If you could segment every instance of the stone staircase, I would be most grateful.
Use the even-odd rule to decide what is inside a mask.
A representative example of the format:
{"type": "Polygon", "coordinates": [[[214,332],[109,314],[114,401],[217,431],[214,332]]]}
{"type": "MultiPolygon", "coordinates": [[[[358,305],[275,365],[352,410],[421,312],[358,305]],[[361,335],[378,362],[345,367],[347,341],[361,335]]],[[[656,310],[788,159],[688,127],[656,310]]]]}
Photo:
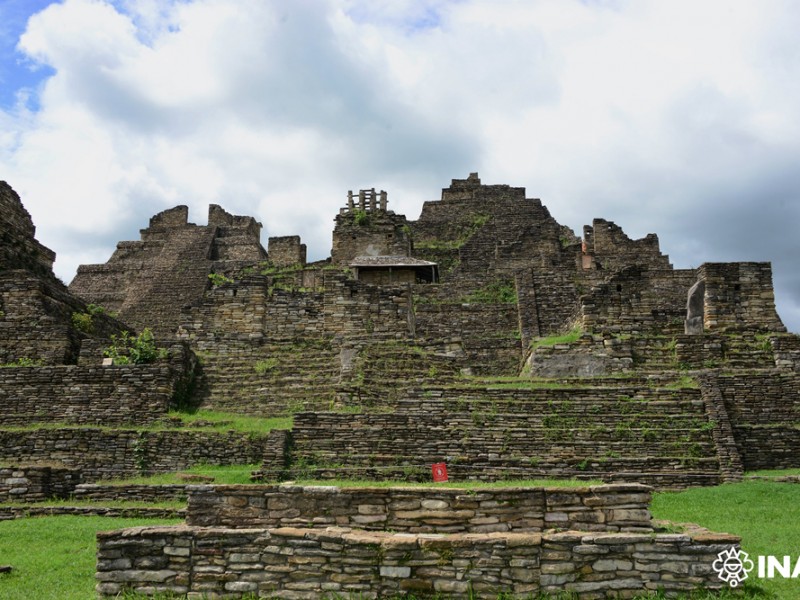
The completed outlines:
{"type": "Polygon", "coordinates": [[[202,365],[198,388],[198,397],[203,408],[267,417],[288,415],[303,410],[328,410],[332,408],[341,370],[338,348],[334,348],[330,340],[322,338],[311,338],[304,340],[288,340],[282,343],[276,340],[262,343],[219,345],[214,353],[197,352],[202,365]]]}
{"type": "Polygon", "coordinates": [[[201,297],[209,285],[210,259],[215,233],[214,228],[187,226],[177,230],[165,240],[160,250],[154,257],[149,269],[142,270],[139,279],[128,288],[136,290],[136,294],[129,294],[119,310],[121,319],[140,328],[150,327],[158,337],[172,336],[180,323],[180,311],[175,309],[189,304],[201,297]]]}
{"type": "Polygon", "coordinates": [[[664,487],[681,487],[719,482],[720,464],[705,407],[698,388],[672,389],[622,384],[593,387],[525,387],[515,389],[516,384],[479,386],[475,384],[418,388],[396,403],[394,412],[365,412],[360,414],[306,413],[295,415],[291,477],[408,479],[428,480],[432,462],[447,462],[452,479],[595,478],[613,481],[640,481],[664,487]]]}

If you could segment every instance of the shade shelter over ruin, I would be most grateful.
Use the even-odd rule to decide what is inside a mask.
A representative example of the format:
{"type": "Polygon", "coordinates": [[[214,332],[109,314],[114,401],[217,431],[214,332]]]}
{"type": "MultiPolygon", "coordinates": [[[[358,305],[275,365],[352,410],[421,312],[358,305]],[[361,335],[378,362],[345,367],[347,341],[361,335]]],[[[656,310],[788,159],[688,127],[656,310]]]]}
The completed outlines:
{"type": "Polygon", "coordinates": [[[411,284],[420,283],[437,283],[439,279],[438,274],[438,263],[406,256],[358,256],[350,264],[354,276],[357,280],[378,285],[393,285],[405,283],[411,284]]]}

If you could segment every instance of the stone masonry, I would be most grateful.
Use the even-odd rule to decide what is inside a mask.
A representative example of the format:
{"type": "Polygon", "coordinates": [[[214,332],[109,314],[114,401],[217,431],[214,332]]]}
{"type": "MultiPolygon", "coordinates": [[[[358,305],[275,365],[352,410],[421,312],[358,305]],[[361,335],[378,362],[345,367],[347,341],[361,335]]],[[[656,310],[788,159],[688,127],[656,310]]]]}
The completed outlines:
{"type": "Polygon", "coordinates": [[[457,598],[494,596],[501,592],[518,595],[568,592],[580,598],[625,597],[661,590],[669,596],[700,588],[719,589],[723,586],[711,567],[719,552],[737,546],[740,538],[698,530],[688,533],[658,533],[651,528],[647,507],[650,489],[644,486],[607,486],[571,489],[452,490],[389,489],[220,487],[190,487],[189,523],[200,522],[206,526],[142,527],[98,534],[97,592],[109,598],[129,590],[145,594],[176,593],[199,599],[210,594],[236,598],[251,594],[310,599],[329,593],[375,598],[405,593],[424,597],[445,593],[457,598]],[[344,526],[354,524],[378,529],[370,531],[344,526]],[[592,522],[597,531],[581,530],[592,522]],[[578,526],[567,531],[552,528],[578,526]]]}

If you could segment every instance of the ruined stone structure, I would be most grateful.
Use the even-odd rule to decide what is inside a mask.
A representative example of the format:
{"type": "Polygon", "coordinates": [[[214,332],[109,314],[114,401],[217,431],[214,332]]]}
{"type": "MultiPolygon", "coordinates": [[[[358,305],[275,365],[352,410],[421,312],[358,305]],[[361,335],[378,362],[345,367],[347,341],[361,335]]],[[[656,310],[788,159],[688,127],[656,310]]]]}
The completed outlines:
{"type": "MultiPolygon", "coordinates": [[[[3,245],[0,266],[0,362],[13,367],[0,372],[0,493],[35,498],[43,493],[104,494],[84,486],[114,476],[174,471],[202,462],[217,464],[261,463],[254,480],[363,477],[415,481],[429,479],[431,462],[447,462],[452,479],[490,480],[570,477],[670,489],[735,481],[748,469],[800,467],[798,416],[800,412],[800,338],[787,333],[776,311],[769,263],[707,263],[696,269],[674,269],[654,234],[633,241],[614,223],[596,218],[579,238],[522,188],[482,184],[476,173],[443,189],[440,200],[426,201],[416,222],[389,210],[386,191],[352,192],[334,220],[332,258],[310,264],[299,236],[270,238],[266,252],[260,242],[261,223],[211,205],[207,226],[191,225],[185,205],[154,215],[139,241],[121,242],[107,264],[82,266],[68,289],[52,275],[53,253],[35,241],[33,225],[14,190],[0,183],[3,245]],[[166,411],[177,406],[193,406],[258,416],[293,416],[291,429],[259,434],[172,427],[166,411]],[[164,355],[147,365],[108,364],[102,357],[114,334],[155,330],[164,355]],[[49,427],[18,429],[29,423],[47,423],[49,427]]],[[[575,519],[544,491],[531,495],[527,516],[503,517],[482,513],[480,500],[384,496],[315,496],[315,490],[196,490],[190,491],[190,527],[100,536],[99,591],[113,596],[124,588],[240,594],[268,589],[352,591],[466,592],[461,566],[467,542],[475,557],[524,565],[471,579],[476,591],[502,584],[519,592],[556,590],[563,583],[587,597],[675,582],[675,590],[714,582],[704,561],[691,573],[673,566],[696,556],[713,557],[720,540],[686,534],[652,539],[645,505],[630,498],[600,518],[574,494],[575,519]],[[315,571],[307,589],[282,578],[288,565],[325,564],[331,574],[347,570],[376,546],[383,556],[348,585],[315,571]],[[432,565],[430,543],[420,536],[400,542],[394,533],[351,534],[338,526],[431,532],[423,507],[454,528],[435,531],[453,563],[432,565]],[[224,548],[220,577],[195,578],[209,543],[224,548]],[[247,507],[246,530],[219,511],[221,506],[247,507]],[[652,544],[652,564],[626,569],[634,544],[640,565],[652,544]],[[333,521],[316,502],[322,498],[340,511],[333,521]],[[161,566],[151,573],[136,563],[139,557],[161,566]],[[255,564],[266,573],[263,580],[249,578],[255,564]],[[603,574],[578,581],[575,572],[603,574]],[[394,547],[411,557],[402,565],[394,547]],[[580,532],[554,533],[559,526],[580,532]],[[520,530],[522,520],[538,526],[520,530]]]]}
{"type": "Polygon", "coordinates": [[[408,223],[404,215],[398,215],[387,209],[388,204],[386,191],[381,191],[379,195],[373,190],[360,190],[357,199],[348,191],[348,205],[341,209],[335,220],[331,260],[334,265],[348,266],[357,256],[411,256],[411,241],[408,223]]]}
{"type": "Polygon", "coordinates": [[[209,274],[223,272],[235,266],[253,264],[267,257],[260,243],[261,224],[252,218],[231,215],[215,204],[209,207],[208,226],[198,226],[188,222],[188,206],[180,206],[162,212],[150,219],[149,227],[141,231],[141,241],[120,242],[108,263],[101,265],[82,265],[70,286],[71,292],[119,314],[120,318],[137,328],[149,327],[159,336],[172,336],[180,322],[179,309],[202,297],[207,288],[211,287],[209,274]]]}
{"type": "MultiPolygon", "coordinates": [[[[442,190],[441,199],[425,203],[416,222],[389,211],[386,191],[350,192],[334,223],[332,259],[308,265],[300,237],[269,238],[269,253],[259,245],[260,223],[211,206],[207,226],[190,225],[186,206],[154,215],[138,242],[121,242],[107,264],[81,267],[69,289],[86,301],[114,310],[136,330],[147,326],[200,354],[200,366],[177,344],[167,365],[148,367],[166,377],[156,396],[142,388],[124,409],[113,411],[123,371],[91,370],[102,348],[89,338],[71,342],[69,356],[82,355],[78,371],[54,375],[83,398],[79,405],[53,387],[53,373],[9,372],[3,389],[17,389],[27,379],[26,393],[1,391],[8,425],[28,420],[66,423],[157,422],[194,374],[191,402],[210,408],[262,416],[295,415],[288,442],[264,449],[261,477],[355,475],[382,478],[425,478],[425,465],[446,459],[456,477],[476,479],[573,476],[679,487],[737,479],[746,468],[796,463],[787,449],[794,438],[799,343],[786,332],[774,308],[770,266],[765,263],[708,263],[695,270],[673,268],[654,234],[631,241],[617,224],[596,218],[579,239],[522,188],[484,184],[473,174],[442,190]],[[727,384],[732,376],[765,393],[764,412],[741,409],[750,399],[745,386],[727,384]],[[59,409],[35,416],[36,397],[57,394],[65,398],[59,409]],[[547,335],[578,331],[568,342],[547,343],[547,335]],[[515,384],[485,378],[523,375],[515,384]],[[551,377],[546,386],[536,384],[538,377],[551,377]],[[683,373],[698,374],[689,384],[683,373]]],[[[18,249],[5,260],[26,266],[34,284],[56,286],[49,270],[53,255],[32,241],[32,223],[13,192],[6,190],[9,237],[18,249]]]]}
{"type": "Polygon", "coordinates": [[[711,568],[719,552],[739,544],[736,537],[699,530],[679,534],[656,532],[649,518],[650,489],[640,485],[569,489],[508,489],[470,494],[465,490],[373,489],[225,486],[214,489],[201,486],[191,489],[186,527],[144,527],[98,534],[98,592],[104,597],[115,597],[126,590],[201,595],[276,594],[288,598],[313,598],[328,593],[388,597],[407,592],[424,597],[436,594],[488,598],[504,592],[517,596],[568,591],[580,598],[625,597],[661,590],[670,595],[699,588],[720,589],[723,585],[711,568]]]}
{"type": "MultiPolygon", "coordinates": [[[[74,481],[138,474],[145,468],[152,472],[167,472],[204,462],[231,465],[247,454],[252,462],[262,460],[265,436],[229,435],[215,432],[179,431],[145,432],[140,429],[165,420],[169,409],[185,401],[192,388],[196,361],[193,352],[172,338],[163,341],[164,356],[151,364],[103,365],[103,350],[113,342],[108,338],[142,330],[111,316],[111,311],[76,297],[54,275],[51,268],[56,254],[35,241],[33,225],[18,196],[5,182],[0,182],[0,214],[3,242],[0,269],[0,363],[4,368],[0,369],[0,465],[16,465],[5,482],[19,480],[7,494],[32,499],[61,495],[62,485],[54,482],[65,473],[74,481]],[[19,430],[40,423],[47,428],[19,430]],[[32,473],[18,478],[12,473],[32,473]],[[51,463],[64,465],[65,472],[51,463]]],[[[241,230],[258,240],[254,219],[233,217],[212,207],[211,216],[215,230],[233,229],[217,249],[218,255],[235,261],[253,251],[235,235],[241,230]]],[[[186,211],[167,211],[154,218],[146,238],[167,227],[183,227],[186,211]]],[[[150,265],[138,264],[138,269],[158,268],[158,262],[150,265]]]]}
{"type": "Polygon", "coordinates": [[[77,362],[82,340],[94,336],[107,337],[120,331],[122,324],[103,312],[89,312],[86,302],[70,294],[62,282],[56,278],[52,270],[55,253],[34,239],[35,228],[19,197],[6,182],[0,180],[0,233],[2,244],[0,250],[0,364],[45,364],[50,365],[73,364],[77,362]],[[81,323],[74,318],[76,314],[85,317],[81,323]]]}

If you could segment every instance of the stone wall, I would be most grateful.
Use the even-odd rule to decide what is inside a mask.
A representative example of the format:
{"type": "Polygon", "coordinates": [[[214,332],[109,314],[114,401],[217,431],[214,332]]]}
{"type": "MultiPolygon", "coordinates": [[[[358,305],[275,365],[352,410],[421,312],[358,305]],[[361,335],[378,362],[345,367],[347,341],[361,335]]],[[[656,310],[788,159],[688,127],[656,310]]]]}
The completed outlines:
{"type": "Polygon", "coordinates": [[[640,534],[569,532],[545,534],[529,533],[458,534],[442,535],[352,531],[344,528],[310,529],[286,528],[268,529],[234,529],[184,527],[145,527],[98,533],[97,592],[103,597],[115,597],[129,589],[146,595],[169,592],[197,597],[217,594],[232,598],[249,594],[270,595],[274,593],[283,598],[316,598],[329,594],[387,597],[409,592],[422,597],[448,593],[460,597],[493,597],[502,592],[518,595],[571,592],[582,600],[613,595],[624,598],[661,589],[668,594],[702,588],[721,589],[723,585],[711,567],[719,552],[738,545],[739,538],[722,534],[640,534]]]}
{"type": "Polygon", "coordinates": [[[518,373],[522,356],[517,305],[510,303],[453,303],[425,302],[423,286],[416,286],[415,291],[421,293],[414,306],[415,320],[415,332],[418,339],[430,341],[458,338],[462,341],[465,356],[464,364],[469,366],[474,374],[499,375],[509,375],[518,373]]]}
{"type": "Polygon", "coordinates": [[[631,240],[618,225],[613,222],[602,219],[594,219],[591,226],[584,226],[583,253],[583,263],[585,267],[607,271],[613,271],[635,265],[657,270],[664,270],[671,269],[668,256],[660,254],[658,235],[651,233],[639,240],[631,240]]]}
{"type": "Polygon", "coordinates": [[[293,289],[281,289],[274,286],[273,277],[253,275],[209,289],[201,300],[183,310],[178,337],[190,341],[202,350],[211,350],[220,342],[235,340],[259,342],[263,339],[289,340],[301,337],[343,336],[348,337],[408,337],[414,332],[414,319],[409,286],[376,286],[354,280],[337,271],[325,272],[323,290],[293,289]]]}
{"type": "Polygon", "coordinates": [[[416,533],[483,533],[513,531],[538,532],[554,528],[586,531],[631,532],[653,531],[648,507],[651,499],[651,487],[635,484],[569,488],[528,488],[476,489],[394,487],[390,488],[369,488],[278,486],[196,486],[191,489],[187,517],[188,525],[239,528],[266,528],[290,526],[334,526],[416,533]]]}
{"type": "Polygon", "coordinates": [[[0,368],[0,404],[3,408],[0,418],[0,427],[24,426],[34,423],[58,423],[88,425],[116,425],[127,424],[146,425],[165,417],[182,382],[184,373],[167,363],[145,365],[105,366],[67,366],[0,368]]]}
{"type": "Polygon", "coordinates": [[[191,484],[172,484],[156,485],[134,484],[118,485],[78,484],[72,492],[71,497],[79,501],[101,502],[110,501],[145,502],[184,501],[188,498],[190,490],[194,489],[195,485],[191,484]]]}
{"type": "Polygon", "coordinates": [[[216,345],[228,340],[258,340],[264,337],[267,305],[269,294],[269,282],[265,277],[249,276],[232,283],[228,283],[210,288],[195,302],[182,308],[177,338],[191,342],[195,348],[206,350],[209,344],[216,345]]]}
{"type": "Polygon", "coordinates": [[[4,271],[0,277],[0,363],[11,363],[24,357],[48,365],[76,364],[82,340],[93,338],[105,338],[130,328],[107,314],[100,312],[90,313],[85,303],[69,293],[62,284],[34,276],[29,271],[4,271]],[[80,315],[84,318],[91,317],[85,329],[77,329],[72,315],[80,315]]]}
{"type": "Polygon", "coordinates": [[[185,509],[176,508],[136,507],[125,506],[121,507],[97,506],[39,505],[22,504],[0,505],[0,521],[15,519],[26,519],[49,516],[98,516],[110,518],[161,519],[181,519],[185,517],[185,509]]]}
{"type": "Polygon", "coordinates": [[[412,246],[410,232],[406,217],[387,210],[385,201],[381,204],[374,190],[361,190],[358,198],[352,199],[353,205],[342,209],[335,219],[332,248],[331,260],[334,265],[348,266],[357,256],[410,256],[412,246]]]}
{"type": "Polygon", "coordinates": [[[331,338],[309,338],[292,340],[240,342],[236,343],[211,339],[199,342],[201,348],[198,352],[202,361],[196,396],[205,408],[261,416],[279,416],[302,410],[324,410],[330,407],[340,375],[339,348],[333,348],[331,338]]]}
{"type": "Polygon", "coordinates": [[[0,181],[0,271],[19,269],[28,271],[40,277],[48,279],[55,279],[52,270],[52,266],[55,259],[55,253],[38,242],[35,238],[35,228],[30,215],[24,207],[19,196],[5,181],[0,181]]]}
{"type": "Polygon", "coordinates": [[[232,215],[215,204],[209,207],[209,224],[201,227],[188,222],[188,207],[180,206],[160,213],[151,218],[149,227],[141,231],[141,241],[120,242],[109,261],[102,265],[82,265],[70,286],[70,291],[84,299],[119,313],[122,319],[139,329],[149,327],[159,336],[173,335],[180,322],[180,311],[182,307],[199,299],[210,285],[208,275],[241,265],[266,260],[267,256],[259,241],[261,225],[252,218],[232,215]]]}
{"type": "Polygon", "coordinates": [[[523,310],[533,311],[525,315],[534,321],[537,325],[529,331],[537,331],[536,336],[544,336],[561,333],[571,328],[577,320],[580,307],[579,296],[579,289],[575,282],[575,276],[567,270],[541,271],[533,268],[530,279],[523,278],[518,280],[518,295],[521,299],[527,297],[528,302],[527,306],[520,305],[520,321],[524,319],[523,310]],[[530,286],[523,284],[530,280],[530,286]]]}
{"type": "Polygon", "coordinates": [[[103,313],[89,314],[86,304],[71,294],[51,270],[55,254],[35,240],[35,228],[18,195],[4,182],[0,182],[0,364],[8,364],[23,360],[52,365],[76,363],[81,340],[90,336],[106,337],[119,331],[125,326],[103,313]],[[73,319],[76,314],[88,320],[77,326],[73,319]]]}
{"type": "Polygon", "coordinates": [[[703,327],[707,331],[717,331],[751,329],[775,332],[784,332],[785,328],[775,310],[771,264],[764,262],[739,262],[737,263],[705,263],[698,269],[698,280],[705,283],[703,327]]]}
{"type": "Polygon", "coordinates": [[[277,267],[285,267],[306,264],[307,250],[306,245],[301,243],[301,236],[284,236],[280,237],[270,237],[268,240],[268,254],[270,263],[277,267]]]}
{"type": "Polygon", "coordinates": [[[683,334],[686,315],[685,303],[688,291],[697,277],[694,270],[653,270],[638,266],[629,266],[615,273],[602,283],[593,287],[580,301],[581,329],[592,332],[683,334]]]}
{"type": "Polygon", "coordinates": [[[607,481],[639,481],[665,487],[717,484],[721,466],[699,389],[654,389],[645,384],[641,386],[585,387],[570,385],[524,389],[451,387],[427,389],[397,402],[389,412],[344,413],[296,413],[292,432],[293,450],[290,477],[309,478],[370,477],[380,479],[419,479],[429,478],[431,463],[447,462],[453,480],[555,477],[601,478],[607,481]]]}
{"type": "Polygon", "coordinates": [[[76,299],[70,299],[67,294],[59,294],[57,287],[25,271],[5,271],[0,276],[0,324],[2,335],[0,342],[0,363],[9,364],[24,358],[44,364],[63,364],[76,362],[80,344],[81,335],[71,327],[72,310],[80,306],[76,299]]]}
{"type": "Polygon", "coordinates": [[[406,339],[414,334],[415,325],[412,298],[410,286],[382,287],[374,286],[350,279],[340,274],[333,273],[325,279],[324,305],[325,333],[336,336],[349,337],[390,338],[406,339]]]}
{"type": "Polygon", "coordinates": [[[48,465],[14,465],[12,466],[0,466],[0,502],[37,502],[55,498],[67,498],[83,478],[79,469],[60,467],[48,465]]]}
{"type": "Polygon", "coordinates": [[[245,275],[230,283],[226,283],[209,289],[200,300],[182,309],[181,320],[178,337],[192,342],[198,348],[208,350],[232,340],[248,341],[258,343],[266,339],[288,339],[310,336],[321,336],[325,334],[324,307],[324,297],[321,290],[308,289],[301,286],[283,289],[276,285],[276,278],[268,276],[245,275]]]}
{"type": "Polygon", "coordinates": [[[778,371],[729,375],[720,375],[717,381],[732,426],[737,448],[746,470],[793,468],[800,467],[800,381],[797,374],[778,371]]]}
{"type": "Polygon", "coordinates": [[[33,463],[50,461],[81,470],[85,482],[94,482],[101,479],[114,479],[146,474],[173,472],[199,464],[214,464],[219,465],[257,463],[262,460],[266,436],[232,432],[217,432],[182,430],[153,431],[124,429],[111,430],[85,427],[81,428],[36,429],[0,429],[0,455],[5,463],[33,463]]]}

